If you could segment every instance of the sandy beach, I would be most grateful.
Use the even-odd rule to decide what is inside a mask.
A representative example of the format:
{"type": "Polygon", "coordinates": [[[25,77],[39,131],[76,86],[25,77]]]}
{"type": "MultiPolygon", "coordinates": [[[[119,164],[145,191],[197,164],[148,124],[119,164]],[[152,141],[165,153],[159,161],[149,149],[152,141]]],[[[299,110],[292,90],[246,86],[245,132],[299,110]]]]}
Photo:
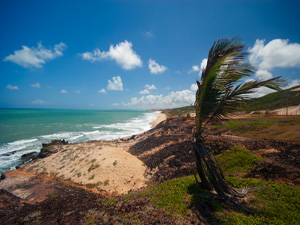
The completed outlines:
{"type": "Polygon", "coordinates": [[[165,113],[159,112],[158,111],[158,116],[156,120],[151,123],[153,129],[157,124],[158,124],[163,121],[167,119],[165,118],[167,118],[165,113]]]}

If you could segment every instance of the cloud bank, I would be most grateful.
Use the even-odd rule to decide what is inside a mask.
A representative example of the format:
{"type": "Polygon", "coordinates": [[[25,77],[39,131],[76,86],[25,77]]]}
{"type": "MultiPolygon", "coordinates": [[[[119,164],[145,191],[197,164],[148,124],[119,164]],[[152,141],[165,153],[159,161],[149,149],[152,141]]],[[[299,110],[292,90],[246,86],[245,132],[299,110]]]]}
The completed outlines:
{"type": "Polygon", "coordinates": [[[194,104],[195,98],[195,92],[190,90],[184,90],[180,91],[172,92],[165,96],[161,94],[159,95],[149,95],[138,98],[137,97],[131,98],[130,102],[126,103],[122,102],[123,106],[127,106],[146,109],[155,108],[165,108],[180,107],[192,104],[194,104]]]}

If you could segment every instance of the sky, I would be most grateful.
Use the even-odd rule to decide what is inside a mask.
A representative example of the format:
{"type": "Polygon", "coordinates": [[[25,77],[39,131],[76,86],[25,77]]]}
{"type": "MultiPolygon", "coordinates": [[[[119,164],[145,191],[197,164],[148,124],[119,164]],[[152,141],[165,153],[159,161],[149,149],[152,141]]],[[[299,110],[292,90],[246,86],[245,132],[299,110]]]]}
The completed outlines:
{"type": "MultiPolygon", "coordinates": [[[[43,108],[88,109],[150,109],[179,107],[193,104],[195,99],[196,81],[200,79],[201,69],[205,68],[208,52],[214,41],[220,38],[237,38],[246,45],[245,49],[249,54],[247,60],[257,68],[253,79],[268,79],[279,75],[286,80],[285,88],[300,85],[300,31],[299,27],[300,15],[300,1],[246,0],[162,1],[91,1],[41,1],[1,0],[0,7],[0,108],[43,108]]],[[[270,91],[261,87],[252,97],[258,97],[266,94],[270,91]]]]}

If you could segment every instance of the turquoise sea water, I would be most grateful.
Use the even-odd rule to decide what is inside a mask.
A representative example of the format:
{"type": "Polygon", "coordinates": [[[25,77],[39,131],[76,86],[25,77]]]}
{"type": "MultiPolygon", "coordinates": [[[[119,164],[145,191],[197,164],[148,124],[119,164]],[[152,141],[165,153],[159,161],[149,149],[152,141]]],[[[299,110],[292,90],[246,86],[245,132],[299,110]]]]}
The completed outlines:
{"type": "Polygon", "coordinates": [[[0,174],[8,170],[14,169],[16,165],[21,163],[21,155],[34,151],[39,152],[43,143],[47,143],[54,139],[65,139],[71,143],[75,143],[93,140],[110,140],[128,136],[149,130],[151,127],[150,122],[154,121],[158,116],[157,112],[134,111],[112,111],[90,110],[69,110],[47,109],[0,109],[0,174]]]}

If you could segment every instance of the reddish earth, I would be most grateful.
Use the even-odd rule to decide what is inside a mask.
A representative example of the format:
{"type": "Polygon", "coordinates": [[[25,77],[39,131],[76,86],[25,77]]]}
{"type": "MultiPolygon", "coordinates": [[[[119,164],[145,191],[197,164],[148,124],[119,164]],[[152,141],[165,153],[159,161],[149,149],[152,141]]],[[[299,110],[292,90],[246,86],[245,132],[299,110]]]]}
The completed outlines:
{"type": "MultiPolygon", "coordinates": [[[[31,185],[24,185],[19,187],[24,195],[33,186],[40,188],[34,192],[20,198],[12,195],[9,191],[1,190],[0,197],[0,224],[78,224],[95,222],[101,224],[131,224],[133,220],[143,224],[172,224],[176,223],[187,224],[207,224],[211,208],[207,206],[196,206],[192,209],[192,213],[186,217],[178,217],[169,215],[151,203],[147,198],[143,199],[132,197],[128,199],[117,197],[113,202],[99,194],[43,177],[27,176],[26,183],[31,185]]],[[[194,118],[172,118],[162,122],[153,129],[141,135],[134,136],[130,139],[119,140],[120,142],[134,140],[138,142],[130,147],[129,152],[139,158],[148,167],[147,174],[153,183],[159,183],[166,180],[191,174],[191,167],[194,163],[193,147],[190,141],[193,133],[194,123],[194,118]]],[[[232,148],[235,145],[244,146],[255,154],[260,155],[267,160],[257,165],[249,171],[246,177],[254,177],[266,180],[272,180],[300,185],[300,142],[292,142],[261,140],[225,135],[208,135],[206,139],[207,146],[216,154],[232,148]]],[[[4,175],[12,176],[19,172],[12,172],[4,175]]]]}

